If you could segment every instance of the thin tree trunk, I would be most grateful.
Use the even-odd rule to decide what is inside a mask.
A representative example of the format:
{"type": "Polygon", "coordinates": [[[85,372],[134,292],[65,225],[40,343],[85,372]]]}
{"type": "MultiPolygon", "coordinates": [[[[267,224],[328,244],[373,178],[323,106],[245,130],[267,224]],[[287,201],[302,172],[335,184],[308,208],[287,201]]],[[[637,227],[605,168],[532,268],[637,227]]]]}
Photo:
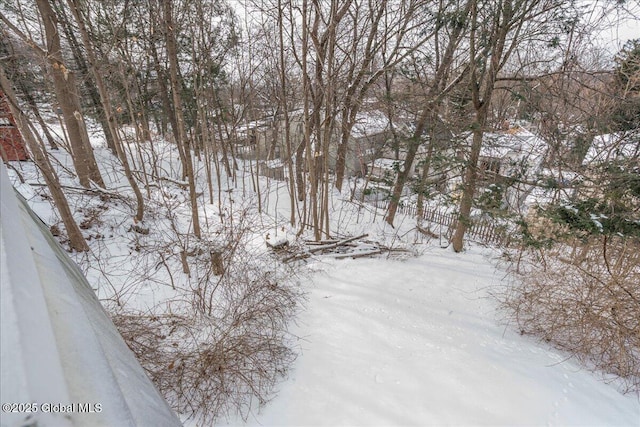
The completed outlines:
{"type": "Polygon", "coordinates": [[[416,219],[419,225],[421,226],[424,212],[424,207],[425,193],[429,185],[428,178],[432,160],[436,135],[435,129],[436,123],[431,123],[429,134],[429,139],[426,157],[424,161],[422,173],[420,180],[418,191],[417,206],[416,219]]]}
{"type": "Polygon", "coordinates": [[[59,150],[56,141],[44,120],[38,108],[35,100],[31,94],[30,90],[26,84],[22,80],[17,83],[19,88],[37,121],[48,142],[50,149],[59,150]]]}
{"type": "Polygon", "coordinates": [[[88,58],[99,95],[103,108],[103,112],[107,121],[108,126],[107,130],[111,135],[116,153],[122,164],[125,172],[125,175],[135,195],[137,203],[137,210],[134,218],[135,222],[143,221],[144,213],[144,200],[138,185],[133,176],[128,159],[124,151],[122,142],[119,135],[109,96],[104,85],[100,71],[97,67],[97,62],[91,41],[88,34],[82,14],[78,6],[77,0],[67,0],[78,25],[88,58]]]}
{"type": "Polygon", "coordinates": [[[385,221],[392,226],[395,218],[404,186],[407,180],[418,150],[422,140],[422,136],[427,122],[431,114],[431,107],[427,106],[423,112],[416,125],[416,129],[408,142],[407,152],[402,169],[397,172],[396,181],[391,196],[385,221]]]}
{"type": "Polygon", "coordinates": [[[161,66],[158,53],[154,43],[150,43],[150,50],[157,75],[157,81],[159,89],[159,95],[162,103],[162,107],[165,114],[161,114],[161,128],[160,130],[163,136],[166,136],[167,128],[167,121],[165,117],[168,117],[168,120],[174,135],[177,134],[177,122],[175,116],[174,109],[169,94],[169,89],[166,83],[168,78],[166,75],[166,70],[161,66]]]}
{"type": "Polygon", "coordinates": [[[189,141],[186,132],[182,108],[181,87],[179,83],[178,74],[177,44],[175,37],[175,32],[172,13],[172,1],[164,1],[164,13],[166,37],[166,47],[169,64],[170,77],[178,132],[176,136],[176,140],[179,149],[183,154],[184,163],[182,168],[186,173],[188,179],[194,234],[199,240],[201,236],[194,171],[191,155],[191,150],[189,141]]]}
{"type": "Polygon", "coordinates": [[[472,145],[463,181],[463,192],[460,204],[458,220],[451,241],[455,252],[459,252],[463,250],[465,232],[470,227],[471,223],[470,215],[475,191],[477,184],[477,167],[483,139],[483,128],[486,121],[486,112],[484,121],[482,116],[478,117],[474,125],[472,145]]]}

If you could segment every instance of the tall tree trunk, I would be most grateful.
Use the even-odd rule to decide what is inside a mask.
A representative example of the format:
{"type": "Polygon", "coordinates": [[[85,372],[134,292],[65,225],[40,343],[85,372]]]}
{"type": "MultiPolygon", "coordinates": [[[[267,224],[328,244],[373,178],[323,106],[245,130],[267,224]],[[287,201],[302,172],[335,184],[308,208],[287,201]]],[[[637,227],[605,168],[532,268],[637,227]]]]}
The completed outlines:
{"type": "MultiPolygon", "coordinates": [[[[436,144],[436,133],[435,131],[436,123],[431,123],[429,131],[429,139],[427,149],[427,153],[423,164],[423,168],[418,188],[418,193],[416,215],[416,220],[421,226],[424,214],[424,208],[425,194],[429,186],[429,172],[431,167],[434,149],[434,145],[436,144]]],[[[433,115],[437,118],[437,113],[433,115]]]]}
{"type": "Polygon", "coordinates": [[[495,87],[495,83],[499,72],[516,45],[517,37],[511,42],[511,46],[505,50],[507,37],[511,31],[518,32],[525,21],[526,14],[521,15],[516,21],[512,20],[516,15],[514,7],[525,9],[536,3],[536,0],[529,2],[525,0],[506,0],[494,11],[491,22],[486,23],[490,26],[490,36],[493,43],[481,50],[477,50],[476,31],[481,30],[478,15],[478,0],[473,0],[473,6],[471,12],[472,29],[470,34],[471,78],[471,95],[475,113],[475,119],[472,125],[473,137],[468,164],[464,176],[462,197],[460,203],[459,216],[451,242],[455,253],[463,250],[465,233],[470,224],[470,215],[477,184],[477,168],[490,106],[495,87]],[[479,67],[478,62],[479,57],[488,59],[489,64],[479,67]]]}
{"type": "Polygon", "coordinates": [[[58,0],[52,2],[67,40],[68,40],[71,51],[82,81],[91,102],[95,115],[103,130],[107,146],[114,155],[117,154],[113,139],[109,129],[106,116],[102,107],[98,90],[94,81],[91,76],[85,59],[80,48],[80,44],[77,40],[71,24],[65,12],[62,0],[58,0]]]}
{"type": "Polygon", "coordinates": [[[43,21],[47,40],[48,57],[51,64],[53,79],[58,102],[62,110],[65,124],[71,145],[74,165],[81,185],[89,189],[91,181],[104,188],[104,182],[99,171],[89,140],[81,110],[77,92],[76,84],[73,72],[64,65],[61,49],[61,44],[57,26],[57,18],[48,0],[36,0],[37,5],[43,21]]]}
{"type": "MultiPolygon", "coordinates": [[[[451,82],[447,82],[454,59],[456,50],[466,30],[466,25],[455,25],[452,30],[444,53],[436,69],[435,75],[427,93],[426,105],[417,122],[416,127],[409,141],[408,150],[403,169],[398,173],[385,219],[389,225],[393,225],[402,192],[422,139],[428,121],[434,126],[437,119],[437,113],[444,96],[449,92],[463,79],[465,71],[463,71],[451,82]]],[[[460,15],[464,18],[468,17],[473,0],[468,0],[460,15]]]]}
{"type": "Polygon", "coordinates": [[[481,151],[484,131],[484,127],[486,123],[486,110],[479,113],[473,125],[472,144],[469,159],[466,168],[463,180],[463,191],[460,203],[458,220],[451,241],[454,251],[458,252],[462,251],[464,244],[464,234],[471,224],[470,215],[477,183],[478,167],[479,156],[481,151]]]}
{"type": "Polygon", "coordinates": [[[153,60],[154,67],[157,74],[157,81],[159,90],[159,94],[162,104],[163,110],[167,115],[161,114],[161,126],[160,131],[163,136],[166,136],[167,128],[167,117],[174,134],[177,134],[177,127],[178,127],[173,106],[169,94],[169,89],[166,83],[168,77],[166,71],[162,66],[160,62],[156,46],[152,41],[150,44],[150,50],[153,60]]]}
{"type": "Polygon", "coordinates": [[[32,94],[31,95],[31,90],[22,80],[17,83],[18,87],[34,116],[46,138],[50,148],[54,150],[58,150],[58,146],[55,139],[51,133],[41,114],[36,102],[32,94]]]}
{"type": "Polygon", "coordinates": [[[418,149],[421,144],[423,133],[431,114],[431,108],[429,105],[423,112],[417,123],[413,134],[408,142],[407,152],[402,169],[398,171],[395,184],[392,192],[385,221],[392,226],[396,215],[403,189],[413,165],[418,149]]]}
{"type": "Polygon", "coordinates": [[[47,41],[47,47],[55,89],[69,137],[74,165],[81,185],[86,188],[91,187],[91,181],[104,188],[104,183],[90,144],[79,102],[74,74],[64,64],[60,42],[60,36],[58,32],[58,20],[48,0],[35,0],[43,20],[47,41]]]}
{"type": "MultiPolygon", "coordinates": [[[[347,71],[348,85],[342,107],[341,135],[336,154],[335,177],[335,187],[341,193],[347,166],[347,152],[352,130],[355,124],[356,118],[368,89],[383,75],[385,70],[396,60],[395,55],[388,57],[383,53],[382,67],[370,76],[374,58],[379,50],[386,51],[386,43],[374,43],[376,38],[380,36],[380,22],[389,11],[387,8],[388,0],[382,0],[369,10],[367,18],[370,23],[367,29],[368,34],[362,47],[358,30],[354,27],[353,43],[351,47],[352,57],[356,57],[358,49],[363,49],[363,60],[355,61],[347,71]]],[[[399,29],[396,36],[398,43],[405,34],[399,29]]],[[[394,53],[400,53],[397,49],[394,53]]]]}

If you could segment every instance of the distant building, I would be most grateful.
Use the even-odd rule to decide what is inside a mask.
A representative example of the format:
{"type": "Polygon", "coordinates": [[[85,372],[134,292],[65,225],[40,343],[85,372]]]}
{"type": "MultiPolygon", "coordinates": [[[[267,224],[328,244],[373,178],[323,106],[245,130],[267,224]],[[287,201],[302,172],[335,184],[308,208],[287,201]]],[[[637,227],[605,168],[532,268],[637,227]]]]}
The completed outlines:
{"type": "Polygon", "coordinates": [[[369,173],[370,178],[373,180],[390,182],[394,180],[398,171],[401,169],[404,162],[401,160],[397,160],[389,158],[378,158],[373,161],[371,165],[371,169],[369,173]]]}
{"type": "MultiPolygon", "coordinates": [[[[378,155],[391,137],[388,120],[382,112],[377,111],[359,112],[347,145],[345,172],[346,176],[365,176],[371,163],[378,155]]],[[[239,158],[257,160],[261,163],[286,158],[288,148],[286,138],[285,120],[282,113],[274,116],[245,124],[237,129],[237,139],[235,143],[235,151],[239,158]]],[[[289,143],[293,154],[304,138],[304,118],[302,110],[289,111],[289,143]]],[[[328,155],[327,164],[330,170],[335,170],[337,158],[338,146],[340,142],[340,123],[336,123],[328,149],[328,155]]],[[[268,164],[264,170],[272,168],[268,164]]]]}
{"type": "Polygon", "coordinates": [[[526,209],[526,201],[535,187],[531,182],[536,180],[543,170],[543,166],[548,153],[548,144],[541,138],[522,127],[517,125],[498,132],[488,132],[483,135],[483,144],[478,163],[479,175],[478,192],[487,196],[495,191],[500,198],[501,207],[514,211],[526,209]]]}
{"type": "Polygon", "coordinates": [[[16,124],[9,107],[8,102],[4,93],[0,90],[0,155],[4,161],[28,160],[29,158],[22,136],[16,124]]]}
{"type": "Polygon", "coordinates": [[[499,181],[505,178],[524,178],[540,171],[548,151],[548,146],[546,142],[531,132],[519,126],[515,126],[503,131],[495,133],[484,133],[483,142],[478,164],[481,176],[486,182],[499,181]]]}
{"type": "MultiPolygon", "coordinates": [[[[413,162],[409,167],[407,175],[409,179],[418,178],[423,176],[427,158],[429,158],[429,170],[427,176],[427,182],[437,186],[442,189],[443,180],[446,181],[446,172],[438,160],[444,157],[452,158],[458,155],[452,145],[455,136],[444,121],[439,118],[433,125],[434,129],[424,139],[433,138],[432,142],[425,142],[419,146],[413,162]]],[[[404,164],[407,157],[407,150],[403,141],[394,147],[389,138],[382,147],[382,151],[378,153],[372,168],[370,176],[375,179],[384,177],[395,179],[395,174],[404,168],[404,164]]],[[[402,122],[396,125],[396,134],[402,135],[401,139],[405,139],[413,132],[412,125],[402,122]]]]}

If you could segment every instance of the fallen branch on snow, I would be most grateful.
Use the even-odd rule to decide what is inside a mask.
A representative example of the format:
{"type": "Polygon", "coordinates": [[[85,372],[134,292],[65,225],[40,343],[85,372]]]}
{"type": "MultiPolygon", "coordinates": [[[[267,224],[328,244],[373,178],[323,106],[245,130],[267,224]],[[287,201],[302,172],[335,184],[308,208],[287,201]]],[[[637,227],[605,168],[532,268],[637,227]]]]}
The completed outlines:
{"type": "Polygon", "coordinates": [[[313,253],[325,250],[332,249],[336,248],[340,246],[344,246],[353,241],[363,238],[368,237],[368,234],[364,234],[359,236],[358,236],[338,241],[338,242],[328,244],[324,245],[320,245],[309,249],[309,253],[313,253]]]}

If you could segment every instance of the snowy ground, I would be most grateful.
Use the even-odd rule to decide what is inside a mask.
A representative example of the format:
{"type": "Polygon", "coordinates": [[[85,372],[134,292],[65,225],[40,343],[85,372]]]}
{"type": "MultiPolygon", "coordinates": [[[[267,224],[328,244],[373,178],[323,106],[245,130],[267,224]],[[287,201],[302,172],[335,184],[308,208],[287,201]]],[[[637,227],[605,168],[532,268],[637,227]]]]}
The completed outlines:
{"type": "Polygon", "coordinates": [[[300,336],[301,354],[288,380],[282,383],[278,396],[259,413],[250,416],[247,425],[327,425],[402,425],[607,425],[640,426],[640,403],[637,396],[623,395],[561,354],[514,332],[496,319],[496,303],[488,294],[502,282],[491,263],[488,250],[474,249],[462,255],[434,247],[421,257],[402,261],[376,259],[333,261],[321,266],[323,270],[308,287],[310,292],[307,310],[300,315],[300,324],[295,332],[300,336]]]}

